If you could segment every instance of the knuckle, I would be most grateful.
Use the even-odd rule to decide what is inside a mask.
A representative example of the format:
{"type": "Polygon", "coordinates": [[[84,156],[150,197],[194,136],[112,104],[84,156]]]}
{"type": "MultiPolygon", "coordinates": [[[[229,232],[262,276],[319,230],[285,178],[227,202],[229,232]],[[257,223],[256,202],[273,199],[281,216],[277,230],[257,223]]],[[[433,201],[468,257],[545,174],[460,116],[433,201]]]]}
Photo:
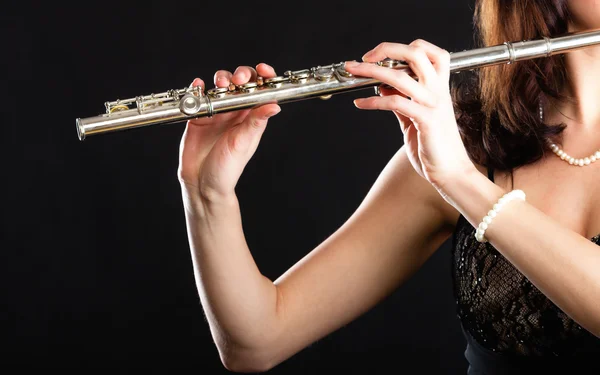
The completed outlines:
{"type": "Polygon", "coordinates": [[[406,51],[406,55],[409,57],[414,59],[414,58],[418,57],[418,54],[420,50],[419,48],[413,45],[408,45],[406,51]]]}
{"type": "Polygon", "coordinates": [[[418,129],[420,133],[423,133],[424,127],[424,125],[426,122],[421,114],[417,112],[412,115],[411,120],[414,123],[418,126],[418,129]]]}
{"type": "Polygon", "coordinates": [[[389,42],[381,42],[377,47],[376,45],[375,50],[379,51],[383,50],[384,51],[388,49],[391,45],[391,43],[389,42]]]}
{"type": "Polygon", "coordinates": [[[234,152],[244,151],[245,143],[239,133],[234,133],[236,134],[231,134],[231,135],[227,140],[227,147],[223,149],[225,156],[229,156],[229,151],[234,152]]]}
{"type": "Polygon", "coordinates": [[[422,47],[415,47],[414,51],[414,55],[417,59],[421,60],[427,58],[427,55],[425,51],[422,47]]]}
{"type": "Polygon", "coordinates": [[[393,109],[398,110],[400,110],[402,107],[402,103],[403,101],[401,96],[397,94],[391,96],[391,102],[393,109]]]}
{"type": "Polygon", "coordinates": [[[254,117],[249,120],[249,125],[251,129],[256,130],[262,129],[265,125],[267,121],[266,120],[254,117]]]}
{"type": "Polygon", "coordinates": [[[428,95],[427,104],[427,106],[431,108],[435,108],[438,107],[440,100],[438,96],[436,95],[428,95]]]}
{"type": "Polygon", "coordinates": [[[422,39],[417,39],[410,43],[411,46],[418,47],[423,47],[426,43],[426,41],[422,39]]]}

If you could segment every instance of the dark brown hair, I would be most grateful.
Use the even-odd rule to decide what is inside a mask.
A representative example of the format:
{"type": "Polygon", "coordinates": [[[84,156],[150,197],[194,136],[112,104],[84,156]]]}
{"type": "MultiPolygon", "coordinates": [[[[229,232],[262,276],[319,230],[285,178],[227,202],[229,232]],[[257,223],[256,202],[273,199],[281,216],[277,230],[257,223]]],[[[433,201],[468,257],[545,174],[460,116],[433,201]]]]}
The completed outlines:
{"type": "MultiPolygon", "coordinates": [[[[471,79],[452,83],[452,91],[459,129],[464,144],[472,160],[481,165],[512,172],[514,168],[537,161],[548,151],[547,140],[560,144],[559,134],[567,127],[563,124],[551,125],[542,123],[539,117],[539,103],[552,99],[565,99],[562,90],[566,83],[564,55],[547,57],[483,68],[473,72],[471,79]]],[[[536,39],[546,36],[550,37],[567,32],[569,15],[565,0],[476,0],[474,18],[476,47],[492,46],[506,42],[536,39]]]]}

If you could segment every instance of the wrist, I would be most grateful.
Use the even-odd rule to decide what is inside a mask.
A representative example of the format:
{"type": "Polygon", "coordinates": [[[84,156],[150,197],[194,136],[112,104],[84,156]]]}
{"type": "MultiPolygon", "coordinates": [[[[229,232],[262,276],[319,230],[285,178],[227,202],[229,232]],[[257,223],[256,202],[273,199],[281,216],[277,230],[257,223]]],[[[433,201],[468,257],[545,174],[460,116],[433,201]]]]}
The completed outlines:
{"type": "Polygon", "coordinates": [[[202,192],[202,190],[197,187],[182,183],[181,185],[183,205],[186,213],[193,216],[204,217],[217,214],[221,211],[226,211],[239,206],[239,203],[234,191],[230,194],[218,194],[214,192],[202,192]]]}
{"type": "Polygon", "coordinates": [[[460,176],[447,180],[443,189],[440,193],[446,201],[458,210],[474,227],[478,226],[482,219],[499,199],[507,192],[503,189],[495,184],[475,168],[460,176]]]}
{"type": "Polygon", "coordinates": [[[506,191],[491,181],[484,175],[475,168],[473,172],[468,173],[461,177],[458,177],[448,182],[444,191],[445,199],[461,213],[474,228],[477,228],[482,219],[487,215],[489,211],[507,191],[506,191]]]}
{"type": "Polygon", "coordinates": [[[441,179],[437,179],[433,185],[443,198],[450,204],[456,208],[457,195],[461,195],[463,191],[475,181],[482,176],[482,175],[474,165],[464,169],[459,173],[453,173],[441,179]]]}

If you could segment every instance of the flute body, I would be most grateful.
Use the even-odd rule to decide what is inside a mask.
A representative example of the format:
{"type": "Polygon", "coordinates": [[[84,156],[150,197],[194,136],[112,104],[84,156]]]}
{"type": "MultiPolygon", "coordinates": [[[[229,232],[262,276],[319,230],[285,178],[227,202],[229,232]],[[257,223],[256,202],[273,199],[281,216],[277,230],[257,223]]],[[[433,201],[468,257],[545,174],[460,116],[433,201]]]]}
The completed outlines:
{"type": "MultiPolygon", "coordinates": [[[[344,62],[295,71],[287,71],[281,76],[265,79],[258,77],[257,81],[241,85],[232,85],[226,88],[212,88],[205,93],[198,87],[194,87],[171,90],[165,92],[105,103],[106,113],[91,117],[76,119],[77,136],[81,142],[88,136],[154,125],[176,123],[199,117],[211,117],[215,114],[251,108],[268,103],[285,103],[315,98],[327,99],[335,94],[374,87],[377,89],[383,82],[370,78],[355,76],[344,70],[344,62]]],[[[450,71],[454,73],[489,66],[560,54],[600,44],[600,29],[566,34],[557,37],[515,42],[506,42],[500,45],[450,53],[450,71]]],[[[410,68],[401,61],[386,59],[376,64],[393,69],[402,69],[412,75],[410,68]]]]}

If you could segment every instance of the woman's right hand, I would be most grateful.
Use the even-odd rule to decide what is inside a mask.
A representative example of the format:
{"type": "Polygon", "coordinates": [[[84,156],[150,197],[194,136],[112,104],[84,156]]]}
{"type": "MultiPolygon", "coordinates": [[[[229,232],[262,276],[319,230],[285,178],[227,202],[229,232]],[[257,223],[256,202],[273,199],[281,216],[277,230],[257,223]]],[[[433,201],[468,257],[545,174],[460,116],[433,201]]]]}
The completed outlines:
{"type": "MultiPolygon", "coordinates": [[[[214,201],[229,200],[235,195],[235,187],[246,165],[256,150],[269,119],[281,110],[278,104],[265,104],[255,108],[218,114],[210,118],[201,118],[189,120],[181,140],[179,159],[178,178],[189,199],[200,199],[206,201],[214,201]]],[[[269,65],[262,63],[257,65],[255,69],[248,66],[239,66],[233,74],[224,70],[217,71],[214,76],[214,83],[216,87],[226,87],[233,83],[238,85],[257,80],[257,75],[266,78],[276,77],[274,69],[269,65]]],[[[193,86],[200,86],[205,90],[205,83],[197,77],[192,83],[193,86]]]]}

